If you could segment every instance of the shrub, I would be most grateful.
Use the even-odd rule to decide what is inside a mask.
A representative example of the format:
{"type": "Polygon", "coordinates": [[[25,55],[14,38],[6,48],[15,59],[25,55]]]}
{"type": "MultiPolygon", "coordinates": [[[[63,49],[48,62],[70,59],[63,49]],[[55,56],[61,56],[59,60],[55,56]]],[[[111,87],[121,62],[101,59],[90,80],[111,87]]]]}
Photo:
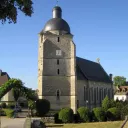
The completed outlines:
{"type": "Polygon", "coordinates": [[[6,103],[1,103],[1,107],[4,108],[8,107],[7,106],[6,103]]]}
{"type": "Polygon", "coordinates": [[[36,102],[36,110],[39,116],[42,117],[49,112],[50,108],[50,102],[48,100],[44,99],[38,99],[36,102]]]}
{"type": "Polygon", "coordinates": [[[122,102],[117,102],[116,104],[116,108],[118,108],[120,110],[124,107],[122,102]]]}
{"type": "Polygon", "coordinates": [[[90,118],[89,120],[89,109],[86,107],[81,107],[77,110],[80,117],[80,120],[83,122],[89,122],[90,118]]]}
{"type": "Polygon", "coordinates": [[[15,103],[9,103],[8,106],[8,108],[13,109],[15,108],[15,103]]]}
{"type": "Polygon", "coordinates": [[[73,120],[73,110],[69,108],[64,108],[60,110],[59,115],[59,119],[62,120],[63,123],[71,123],[73,120]]]}
{"type": "Polygon", "coordinates": [[[31,123],[32,128],[46,128],[45,123],[44,123],[40,120],[33,120],[33,123],[31,123]]]}
{"type": "Polygon", "coordinates": [[[109,109],[108,108],[107,115],[107,119],[112,121],[117,120],[121,119],[120,118],[120,112],[118,108],[114,107],[109,109]]]}
{"type": "Polygon", "coordinates": [[[4,110],[2,110],[4,109],[0,110],[0,115],[2,116],[6,116],[6,114],[4,110]]]}
{"type": "Polygon", "coordinates": [[[89,118],[90,116],[90,122],[93,122],[98,121],[96,117],[95,116],[94,111],[90,111],[89,118]]]}
{"type": "Polygon", "coordinates": [[[105,121],[105,112],[103,108],[99,107],[98,108],[94,108],[93,110],[96,120],[101,121],[105,121]]]}
{"type": "Polygon", "coordinates": [[[4,109],[5,112],[8,118],[9,116],[9,118],[13,117],[14,113],[14,110],[10,109],[4,109]]]}
{"type": "Polygon", "coordinates": [[[74,120],[73,118],[74,122],[74,123],[78,123],[80,121],[80,117],[79,114],[74,114],[74,120]]]}
{"type": "Polygon", "coordinates": [[[128,115],[128,105],[127,105],[123,107],[121,111],[121,119],[125,120],[124,119],[126,118],[124,117],[128,115]]]}
{"type": "Polygon", "coordinates": [[[55,123],[62,123],[62,122],[59,118],[59,113],[58,112],[54,114],[55,123]]]}
{"type": "Polygon", "coordinates": [[[109,99],[107,95],[102,102],[102,107],[106,112],[111,106],[111,104],[109,99]]]}
{"type": "Polygon", "coordinates": [[[110,104],[111,108],[114,107],[116,107],[116,100],[115,102],[112,98],[110,101],[110,104]]]}

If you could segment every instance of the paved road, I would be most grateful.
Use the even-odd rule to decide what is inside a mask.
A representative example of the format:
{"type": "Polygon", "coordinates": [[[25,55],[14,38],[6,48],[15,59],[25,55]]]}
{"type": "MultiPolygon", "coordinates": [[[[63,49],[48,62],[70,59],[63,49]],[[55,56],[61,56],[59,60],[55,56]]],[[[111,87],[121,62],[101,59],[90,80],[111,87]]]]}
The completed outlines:
{"type": "Polygon", "coordinates": [[[25,118],[19,118],[11,119],[4,117],[1,118],[1,123],[2,127],[0,128],[23,128],[25,120],[25,118]]]}

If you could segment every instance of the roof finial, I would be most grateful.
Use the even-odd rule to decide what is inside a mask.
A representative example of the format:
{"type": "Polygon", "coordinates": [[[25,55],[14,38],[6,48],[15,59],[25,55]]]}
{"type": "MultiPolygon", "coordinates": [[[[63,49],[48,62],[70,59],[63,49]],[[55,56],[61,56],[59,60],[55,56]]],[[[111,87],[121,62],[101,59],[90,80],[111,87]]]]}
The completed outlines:
{"type": "Polygon", "coordinates": [[[59,0],[56,0],[56,6],[58,6],[59,0]]]}

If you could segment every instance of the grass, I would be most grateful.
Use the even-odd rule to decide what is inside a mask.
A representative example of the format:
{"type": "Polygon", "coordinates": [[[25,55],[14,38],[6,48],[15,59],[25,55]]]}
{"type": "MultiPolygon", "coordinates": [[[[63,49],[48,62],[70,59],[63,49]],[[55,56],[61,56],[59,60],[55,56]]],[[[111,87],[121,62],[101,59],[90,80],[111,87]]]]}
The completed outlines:
{"type": "Polygon", "coordinates": [[[113,122],[103,122],[91,123],[87,123],[73,124],[47,124],[46,126],[49,128],[120,128],[123,123],[123,121],[115,121],[113,122]]]}

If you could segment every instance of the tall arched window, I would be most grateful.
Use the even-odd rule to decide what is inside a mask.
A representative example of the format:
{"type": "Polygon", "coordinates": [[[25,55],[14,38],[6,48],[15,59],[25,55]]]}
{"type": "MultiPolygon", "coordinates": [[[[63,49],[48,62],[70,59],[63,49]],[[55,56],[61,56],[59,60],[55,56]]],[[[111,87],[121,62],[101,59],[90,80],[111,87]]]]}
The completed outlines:
{"type": "Polygon", "coordinates": [[[56,93],[56,99],[59,100],[60,100],[60,90],[57,90],[56,93]]]}
{"type": "Polygon", "coordinates": [[[97,101],[98,99],[98,94],[99,96],[98,88],[97,86],[97,101]]]}
{"type": "Polygon", "coordinates": [[[84,102],[86,100],[85,97],[85,85],[84,88],[84,102]]]}
{"type": "Polygon", "coordinates": [[[92,100],[93,102],[93,95],[94,97],[93,92],[93,86],[91,89],[92,100]]]}

